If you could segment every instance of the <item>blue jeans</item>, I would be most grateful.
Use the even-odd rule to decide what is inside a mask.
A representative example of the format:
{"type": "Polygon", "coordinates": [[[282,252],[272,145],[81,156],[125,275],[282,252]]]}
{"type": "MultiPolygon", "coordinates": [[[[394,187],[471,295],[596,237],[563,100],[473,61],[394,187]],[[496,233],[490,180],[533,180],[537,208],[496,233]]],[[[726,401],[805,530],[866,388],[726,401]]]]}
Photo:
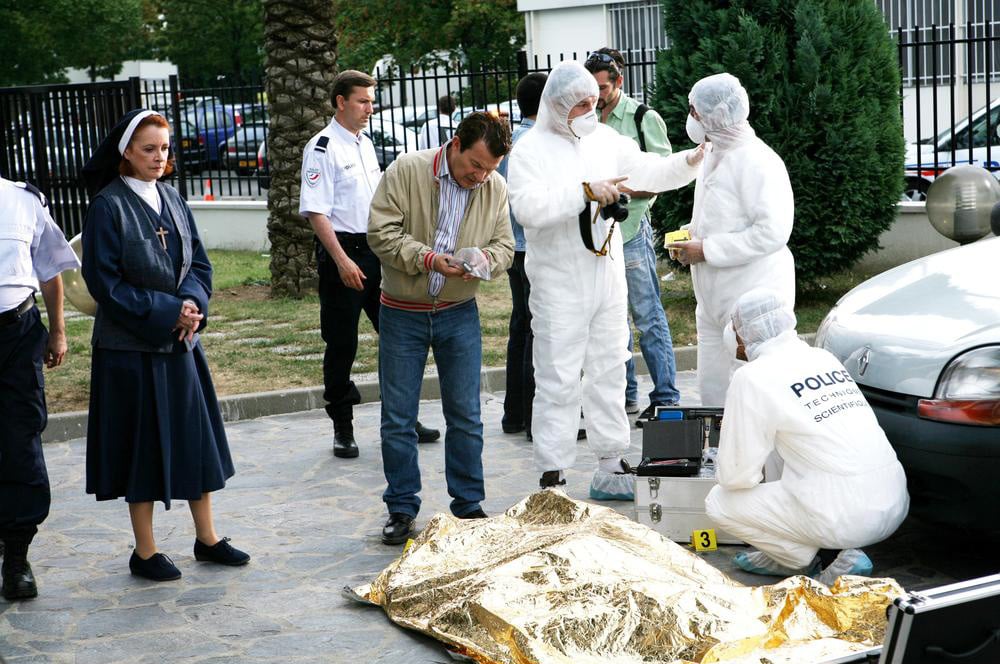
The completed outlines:
{"type": "MultiPolygon", "coordinates": [[[[657,404],[677,403],[681,398],[676,386],[676,370],[671,336],[667,319],[660,297],[659,280],[656,270],[656,260],[652,238],[652,230],[648,217],[643,216],[638,233],[624,245],[624,254],[629,308],[634,324],[640,334],[640,348],[653,382],[653,389],[649,395],[650,403],[657,404]]],[[[638,401],[634,362],[630,359],[626,362],[627,370],[626,401],[634,402],[638,401]]],[[[632,339],[630,335],[628,349],[632,353],[632,339]]]]}
{"type": "Polygon", "coordinates": [[[429,349],[433,350],[439,377],[443,413],[446,421],[445,448],[445,474],[453,515],[463,516],[477,510],[485,496],[482,464],[483,430],[480,412],[481,338],[479,314],[475,299],[435,312],[411,312],[381,305],[380,314],[379,349],[379,379],[382,398],[381,415],[381,446],[387,487],[382,496],[388,510],[416,517],[421,503],[418,494],[421,488],[416,425],[422,379],[429,349]]]}

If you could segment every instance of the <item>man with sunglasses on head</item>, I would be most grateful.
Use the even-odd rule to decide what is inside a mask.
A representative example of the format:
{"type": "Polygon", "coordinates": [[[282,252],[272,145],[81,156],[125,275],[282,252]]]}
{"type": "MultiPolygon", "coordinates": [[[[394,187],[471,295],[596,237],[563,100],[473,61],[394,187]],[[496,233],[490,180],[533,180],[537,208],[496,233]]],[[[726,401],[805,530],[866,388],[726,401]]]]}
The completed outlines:
{"type": "MultiPolygon", "coordinates": [[[[656,407],[676,404],[681,398],[675,383],[676,377],[675,361],[669,325],[661,301],[649,211],[656,198],[656,193],[636,190],[622,186],[622,190],[630,196],[627,218],[620,224],[628,295],[628,308],[640,337],[640,348],[654,386],[649,395],[649,404],[636,421],[637,427],[654,414],[656,407]]],[[[617,49],[602,48],[588,56],[585,66],[597,82],[599,91],[597,105],[601,122],[637,143],[642,151],[668,156],[672,151],[664,122],[658,113],[624,93],[625,60],[617,49]]],[[[628,413],[639,413],[638,392],[634,363],[631,356],[634,341],[629,337],[627,347],[629,354],[626,370],[625,408],[628,413]]]]}
{"type": "Polygon", "coordinates": [[[626,343],[628,336],[626,281],[621,236],[615,229],[615,219],[620,218],[620,182],[641,191],[661,191],[685,186],[695,178],[702,155],[700,148],[665,157],[640,151],[636,142],[599,123],[595,111],[599,90],[594,77],[578,62],[563,62],[552,70],[543,89],[536,125],[515,146],[510,157],[509,188],[512,211],[525,228],[526,248],[525,269],[531,284],[530,300],[536,389],[532,427],[536,464],[542,474],[539,484],[543,488],[565,484],[563,473],[575,463],[581,395],[587,419],[588,442],[600,461],[589,490],[592,498],[632,500],[632,478],[622,456],[629,447],[629,425],[624,406],[626,343]]]}

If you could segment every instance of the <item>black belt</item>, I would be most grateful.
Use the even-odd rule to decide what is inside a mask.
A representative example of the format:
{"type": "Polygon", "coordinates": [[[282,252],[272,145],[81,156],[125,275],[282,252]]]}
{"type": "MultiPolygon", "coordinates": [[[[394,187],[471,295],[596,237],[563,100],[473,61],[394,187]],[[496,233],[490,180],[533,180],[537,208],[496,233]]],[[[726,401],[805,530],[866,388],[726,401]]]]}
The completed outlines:
{"type": "Polygon", "coordinates": [[[0,328],[17,322],[21,317],[35,305],[35,296],[32,292],[21,304],[14,308],[6,311],[0,314],[0,328]]]}

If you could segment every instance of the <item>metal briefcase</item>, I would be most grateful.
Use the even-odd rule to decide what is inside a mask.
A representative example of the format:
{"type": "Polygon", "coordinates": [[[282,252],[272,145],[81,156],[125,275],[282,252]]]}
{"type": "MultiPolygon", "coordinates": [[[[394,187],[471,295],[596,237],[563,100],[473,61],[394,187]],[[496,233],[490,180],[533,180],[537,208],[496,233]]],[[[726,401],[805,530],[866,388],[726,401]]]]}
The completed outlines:
{"type": "Polygon", "coordinates": [[[897,598],[889,608],[888,625],[879,664],[942,664],[953,662],[964,664],[1000,664],[1000,573],[927,590],[909,593],[907,597],[897,598]]]}

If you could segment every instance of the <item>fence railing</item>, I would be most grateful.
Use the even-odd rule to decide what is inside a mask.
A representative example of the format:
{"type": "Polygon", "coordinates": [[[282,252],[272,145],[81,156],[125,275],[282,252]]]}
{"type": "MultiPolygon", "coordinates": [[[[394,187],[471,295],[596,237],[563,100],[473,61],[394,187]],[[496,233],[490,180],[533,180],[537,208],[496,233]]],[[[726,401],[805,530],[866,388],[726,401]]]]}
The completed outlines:
{"type": "Polygon", "coordinates": [[[957,29],[955,24],[907,30],[897,29],[896,36],[901,70],[904,74],[900,91],[902,112],[908,140],[906,160],[906,199],[917,201],[924,200],[931,182],[944,170],[958,164],[979,165],[995,173],[1000,171],[1000,98],[993,99],[1000,91],[997,75],[1000,71],[1000,31],[992,22],[975,28],[971,23],[957,29]]]}
{"type": "MultiPolygon", "coordinates": [[[[184,88],[176,76],[160,82],[144,82],[134,78],[124,82],[0,88],[0,172],[7,178],[33,181],[50,197],[57,222],[70,235],[79,232],[88,198],[78,174],[106,133],[128,109],[143,106],[159,110],[171,121],[176,168],[171,181],[188,200],[232,198],[264,199],[268,180],[266,149],[268,122],[266,97],[260,82],[240,83],[221,82],[216,87],[184,88]]],[[[922,200],[931,182],[942,171],[957,163],[973,163],[1000,173],[1000,98],[992,99],[1000,87],[1000,29],[992,22],[977,26],[916,26],[895,31],[902,79],[901,106],[907,139],[907,198],[922,200]]],[[[370,119],[369,129],[381,167],[385,168],[400,154],[448,139],[465,115],[474,110],[493,110],[507,115],[515,125],[522,120],[515,93],[517,81],[529,72],[548,71],[563,59],[584,60],[585,52],[529,59],[523,52],[509,62],[473,68],[447,61],[421,70],[376,70],[378,110],[370,119]],[[437,109],[440,97],[453,97],[455,110],[439,117],[437,109]]],[[[655,78],[656,50],[635,48],[626,52],[625,93],[648,103],[655,78]]]]}

